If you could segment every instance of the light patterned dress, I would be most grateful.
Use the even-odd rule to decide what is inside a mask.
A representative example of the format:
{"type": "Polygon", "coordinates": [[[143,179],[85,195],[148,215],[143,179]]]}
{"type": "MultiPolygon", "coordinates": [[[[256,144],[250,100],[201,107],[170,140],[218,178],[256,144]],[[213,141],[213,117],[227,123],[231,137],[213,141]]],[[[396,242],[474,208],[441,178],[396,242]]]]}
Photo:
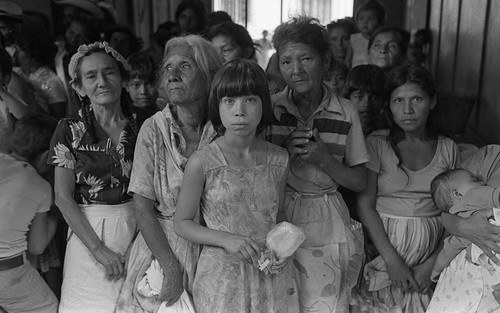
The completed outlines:
{"type": "MultiPolygon", "coordinates": [[[[185,155],[186,143],[179,126],[173,117],[172,112],[176,106],[168,104],[164,109],[145,121],[138,135],[130,184],[129,191],[155,201],[156,205],[157,218],[165,233],[171,249],[177,258],[183,271],[183,280],[184,289],[191,293],[199,250],[199,245],[191,243],[177,236],[173,230],[173,216],[175,212],[177,199],[181,186],[184,173],[184,169],[188,159],[185,155]]],[[[141,233],[139,233],[132,248],[127,269],[127,276],[119,297],[116,312],[156,312],[162,303],[156,297],[145,297],[138,292],[137,285],[144,276],[154,257],[147,245],[141,233]]],[[[211,123],[207,123],[204,127],[199,147],[205,147],[216,135],[211,123]]]]}
{"type": "MultiPolygon", "coordinates": [[[[267,164],[248,167],[228,165],[218,145],[214,142],[197,153],[202,162],[206,180],[201,203],[201,211],[208,228],[252,237],[261,246],[265,245],[266,234],[275,225],[279,201],[279,183],[283,178],[289,157],[285,150],[266,142],[260,142],[267,150],[267,164]]],[[[198,313],[229,312],[278,312],[287,313],[286,291],[287,270],[280,274],[266,275],[254,266],[246,263],[231,255],[221,247],[204,246],[199,259],[193,290],[195,305],[198,313]]]]}
{"type": "MultiPolygon", "coordinates": [[[[387,130],[378,130],[369,135],[366,140],[370,158],[367,168],[378,174],[376,209],[381,219],[388,238],[396,251],[410,268],[420,264],[427,260],[439,245],[443,230],[439,216],[440,212],[431,199],[430,182],[437,175],[445,170],[455,168],[458,162],[459,152],[457,145],[450,139],[445,137],[439,137],[435,154],[428,165],[417,171],[413,171],[403,166],[398,166],[398,159],[390,145],[387,130]]],[[[400,288],[392,284],[389,278],[386,265],[380,255],[365,265],[363,282],[358,293],[353,296],[351,312],[423,313],[429,304],[433,291],[423,294],[413,291],[405,292],[400,288]]]]}

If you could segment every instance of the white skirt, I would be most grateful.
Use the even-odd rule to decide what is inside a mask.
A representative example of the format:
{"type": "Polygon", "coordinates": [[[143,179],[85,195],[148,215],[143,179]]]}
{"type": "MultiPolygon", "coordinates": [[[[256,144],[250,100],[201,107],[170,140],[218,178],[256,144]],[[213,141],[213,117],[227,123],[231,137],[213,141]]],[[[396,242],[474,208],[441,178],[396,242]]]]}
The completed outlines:
{"type": "MultiPolygon", "coordinates": [[[[63,280],[59,313],[74,312],[113,313],[115,309],[118,296],[124,281],[123,278],[117,281],[107,279],[104,266],[97,262],[91,253],[77,236],[69,229],[68,239],[63,272],[63,280]]],[[[136,225],[133,213],[133,202],[116,205],[80,205],[82,210],[96,233],[105,246],[117,253],[124,255],[132,241],[136,230],[136,225]]]]}

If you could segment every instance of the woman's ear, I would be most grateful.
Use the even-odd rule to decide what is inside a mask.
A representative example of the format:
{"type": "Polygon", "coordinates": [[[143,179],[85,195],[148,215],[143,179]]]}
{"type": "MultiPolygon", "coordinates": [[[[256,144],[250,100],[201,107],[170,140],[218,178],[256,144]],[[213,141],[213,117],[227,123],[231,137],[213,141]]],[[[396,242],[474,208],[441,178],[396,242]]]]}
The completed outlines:
{"type": "Polygon", "coordinates": [[[83,88],[80,88],[77,84],[73,83],[72,82],[71,86],[79,96],[83,98],[83,97],[87,96],[86,95],[82,89],[83,88]]]}

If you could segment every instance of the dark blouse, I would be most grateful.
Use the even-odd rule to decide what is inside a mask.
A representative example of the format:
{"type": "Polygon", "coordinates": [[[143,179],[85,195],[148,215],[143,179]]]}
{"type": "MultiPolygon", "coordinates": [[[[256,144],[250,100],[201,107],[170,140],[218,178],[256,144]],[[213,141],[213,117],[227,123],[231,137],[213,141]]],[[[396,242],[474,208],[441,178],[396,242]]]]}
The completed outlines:
{"type": "Polygon", "coordinates": [[[60,121],[51,141],[48,160],[48,164],[74,170],[76,183],[74,196],[77,204],[116,204],[128,201],[131,197],[127,193],[132,166],[135,144],[137,138],[129,123],[120,134],[119,143],[115,146],[91,113],[91,120],[96,132],[97,142],[93,143],[83,123],[80,110],[78,117],[72,118],[65,118],[60,121]]]}

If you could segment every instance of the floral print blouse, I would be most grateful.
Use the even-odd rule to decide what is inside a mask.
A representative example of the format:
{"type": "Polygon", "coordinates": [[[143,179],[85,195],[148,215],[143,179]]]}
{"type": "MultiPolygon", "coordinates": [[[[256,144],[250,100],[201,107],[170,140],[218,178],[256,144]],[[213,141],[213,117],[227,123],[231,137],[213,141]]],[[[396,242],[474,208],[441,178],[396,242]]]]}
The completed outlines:
{"type": "Polygon", "coordinates": [[[117,204],[129,201],[131,197],[127,193],[130,177],[136,140],[136,135],[128,123],[121,133],[118,144],[114,145],[112,141],[99,125],[91,113],[91,120],[96,130],[97,142],[93,143],[83,123],[80,110],[77,118],[65,118],[60,121],[52,138],[49,153],[48,164],[74,170],[76,184],[74,197],[78,204],[117,204]]]}

